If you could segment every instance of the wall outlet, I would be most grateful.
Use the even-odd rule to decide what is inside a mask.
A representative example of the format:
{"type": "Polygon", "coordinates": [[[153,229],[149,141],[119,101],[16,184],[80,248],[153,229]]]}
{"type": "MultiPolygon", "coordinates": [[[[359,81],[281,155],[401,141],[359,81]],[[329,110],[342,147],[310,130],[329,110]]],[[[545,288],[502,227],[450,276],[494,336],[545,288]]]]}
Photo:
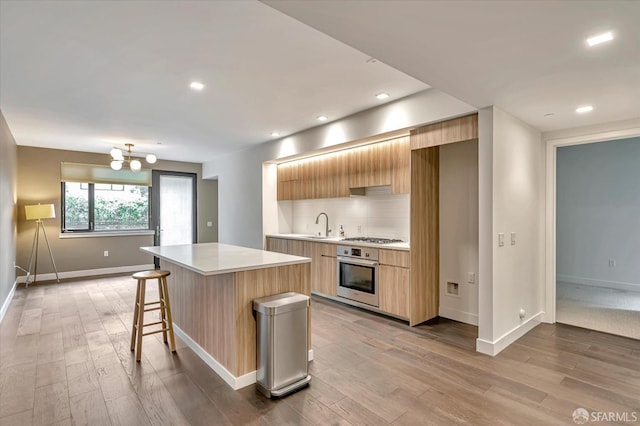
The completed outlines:
{"type": "Polygon", "coordinates": [[[213,227],[213,222],[211,221],[207,221],[207,227],[213,227]]]}
{"type": "Polygon", "coordinates": [[[499,233],[498,236],[498,245],[499,247],[503,247],[504,245],[504,240],[505,234],[503,233],[499,233]]]}
{"type": "Polygon", "coordinates": [[[524,319],[526,315],[526,312],[522,307],[519,311],[519,317],[520,319],[524,319]]]}
{"type": "Polygon", "coordinates": [[[614,259],[609,259],[608,262],[608,266],[611,267],[616,267],[616,260],[614,259]]]}
{"type": "Polygon", "coordinates": [[[103,254],[105,256],[103,257],[108,257],[109,255],[109,251],[107,250],[105,250],[103,254]]]}
{"type": "Polygon", "coordinates": [[[474,284],[475,282],[475,273],[473,272],[468,272],[468,277],[467,282],[471,284],[474,284]]]}
{"type": "Polygon", "coordinates": [[[362,233],[362,225],[357,225],[357,231],[359,234],[362,233]]]}

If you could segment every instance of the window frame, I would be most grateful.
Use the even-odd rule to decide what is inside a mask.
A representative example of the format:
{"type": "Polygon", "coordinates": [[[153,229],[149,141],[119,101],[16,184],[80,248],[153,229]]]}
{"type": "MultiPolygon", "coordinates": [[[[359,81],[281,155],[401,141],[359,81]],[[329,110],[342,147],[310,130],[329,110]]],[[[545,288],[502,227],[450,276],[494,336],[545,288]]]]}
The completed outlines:
{"type": "MultiPolygon", "coordinates": [[[[148,228],[115,230],[95,230],[95,183],[89,182],[81,182],[81,184],[88,184],[88,228],[84,229],[66,229],[66,208],[65,204],[66,200],[66,196],[65,191],[67,182],[61,181],[61,234],[89,234],[93,233],[98,234],[104,233],[111,234],[139,234],[143,231],[148,231],[152,230],[151,226],[152,212],[152,193],[151,186],[148,186],[147,198],[148,210],[148,228]]],[[[144,186],[142,185],[134,185],[137,186],[144,186]]]]}

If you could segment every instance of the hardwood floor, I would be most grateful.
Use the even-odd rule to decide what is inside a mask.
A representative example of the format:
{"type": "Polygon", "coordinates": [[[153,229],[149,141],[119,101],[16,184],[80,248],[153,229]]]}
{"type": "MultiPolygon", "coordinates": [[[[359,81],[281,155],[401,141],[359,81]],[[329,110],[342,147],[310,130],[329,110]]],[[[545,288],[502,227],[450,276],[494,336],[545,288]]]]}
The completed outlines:
{"type": "MultiPolygon", "coordinates": [[[[178,352],[173,355],[163,343],[161,334],[145,337],[141,363],[137,364],[129,348],[135,281],[127,276],[20,287],[0,327],[0,425],[58,424],[121,425],[284,425],[386,425],[443,425],[464,423],[476,425],[573,424],[572,413],[579,406],[591,411],[626,413],[627,423],[634,423],[634,411],[640,424],[640,341],[562,325],[542,324],[494,358],[474,352],[477,329],[472,326],[438,318],[413,329],[398,321],[316,298],[312,302],[314,360],[311,364],[312,379],[310,387],[280,400],[271,401],[258,394],[253,386],[234,392],[177,338],[178,352]]],[[[148,300],[157,296],[148,291],[148,300]]]]}

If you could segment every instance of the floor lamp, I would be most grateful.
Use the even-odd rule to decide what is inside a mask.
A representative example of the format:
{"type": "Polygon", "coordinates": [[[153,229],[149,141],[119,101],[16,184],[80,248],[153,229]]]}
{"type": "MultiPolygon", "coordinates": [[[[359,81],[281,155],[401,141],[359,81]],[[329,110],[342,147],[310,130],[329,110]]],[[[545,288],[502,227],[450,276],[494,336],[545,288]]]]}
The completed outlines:
{"type": "Polygon", "coordinates": [[[45,227],[43,223],[43,219],[55,218],[55,209],[53,204],[40,204],[36,205],[29,205],[25,206],[26,220],[36,220],[36,226],[28,269],[24,287],[28,287],[31,274],[32,269],[35,283],[37,276],[38,250],[40,229],[42,229],[55,273],[57,281],[59,282],[59,278],[57,269],[47,235],[45,227]]]}

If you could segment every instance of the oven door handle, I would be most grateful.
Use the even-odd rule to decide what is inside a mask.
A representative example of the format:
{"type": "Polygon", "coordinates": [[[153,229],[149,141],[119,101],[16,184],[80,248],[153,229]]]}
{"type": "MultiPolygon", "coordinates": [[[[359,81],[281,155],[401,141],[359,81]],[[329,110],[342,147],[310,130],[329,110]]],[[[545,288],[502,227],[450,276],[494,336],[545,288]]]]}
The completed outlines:
{"type": "Polygon", "coordinates": [[[379,262],[375,261],[351,258],[338,256],[337,259],[339,263],[347,263],[364,266],[373,267],[377,267],[379,264],[379,262]]]}

